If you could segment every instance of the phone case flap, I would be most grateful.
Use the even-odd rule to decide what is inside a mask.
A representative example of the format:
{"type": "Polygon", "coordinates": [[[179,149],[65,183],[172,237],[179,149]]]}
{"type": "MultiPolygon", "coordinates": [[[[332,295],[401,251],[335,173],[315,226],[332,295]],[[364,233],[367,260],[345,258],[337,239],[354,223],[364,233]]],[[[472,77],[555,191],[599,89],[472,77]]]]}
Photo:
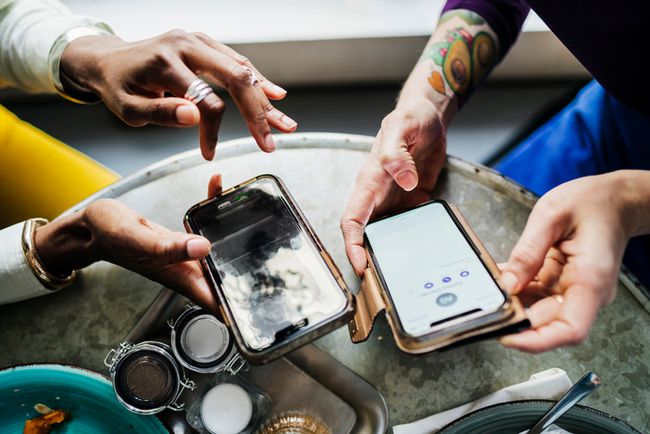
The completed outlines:
{"type": "Polygon", "coordinates": [[[359,343],[367,340],[373,328],[374,322],[378,314],[386,308],[376,277],[368,267],[364,273],[358,294],[355,297],[356,300],[355,313],[352,319],[348,322],[349,333],[353,343],[359,343]]]}

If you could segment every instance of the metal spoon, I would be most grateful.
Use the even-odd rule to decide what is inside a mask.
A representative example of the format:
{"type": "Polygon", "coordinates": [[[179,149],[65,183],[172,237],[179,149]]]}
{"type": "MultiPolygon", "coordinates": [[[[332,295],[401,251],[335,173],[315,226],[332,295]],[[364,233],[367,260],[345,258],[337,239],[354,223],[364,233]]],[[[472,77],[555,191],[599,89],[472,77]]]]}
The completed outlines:
{"type": "Polygon", "coordinates": [[[565,395],[526,433],[529,434],[540,434],[554,422],[581,400],[589,395],[598,388],[601,382],[600,378],[595,374],[589,371],[567,391],[565,395]]]}

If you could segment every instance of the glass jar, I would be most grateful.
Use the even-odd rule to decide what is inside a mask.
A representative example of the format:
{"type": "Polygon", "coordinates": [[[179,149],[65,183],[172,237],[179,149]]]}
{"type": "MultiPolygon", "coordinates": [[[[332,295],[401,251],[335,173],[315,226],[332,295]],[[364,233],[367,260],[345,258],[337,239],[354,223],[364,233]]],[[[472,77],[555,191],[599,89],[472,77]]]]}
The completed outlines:
{"type": "Polygon", "coordinates": [[[137,344],[123,343],[116,349],[110,350],[103,363],[108,367],[115,393],[119,401],[129,410],[134,413],[146,415],[158,413],[167,408],[177,411],[184,409],[184,404],[177,401],[185,389],[193,390],[196,386],[192,381],[188,380],[183,369],[174,358],[170,347],[162,342],[154,341],[146,341],[137,344]]]}
{"type": "Polygon", "coordinates": [[[193,305],[189,305],[174,322],[170,322],[171,330],[171,344],[173,353],[178,361],[189,370],[200,373],[213,373],[226,371],[234,375],[242,369],[247,369],[248,365],[240,355],[237,350],[231,333],[227,326],[213,315],[203,309],[193,305]]]}
{"type": "Polygon", "coordinates": [[[216,375],[214,379],[202,392],[200,397],[188,408],[186,417],[189,424],[201,434],[249,434],[254,432],[269,413],[271,402],[268,397],[252,385],[241,378],[223,372],[216,375]]]}

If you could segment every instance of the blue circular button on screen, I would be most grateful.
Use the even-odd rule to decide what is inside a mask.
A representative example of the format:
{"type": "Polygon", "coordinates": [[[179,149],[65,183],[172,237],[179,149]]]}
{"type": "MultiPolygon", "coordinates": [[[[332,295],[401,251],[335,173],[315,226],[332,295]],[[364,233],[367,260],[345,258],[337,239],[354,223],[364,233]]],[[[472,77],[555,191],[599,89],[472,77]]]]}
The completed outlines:
{"type": "Polygon", "coordinates": [[[443,293],[437,297],[436,302],[439,306],[444,307],[450,306],[454,304],[457,300],[457,296],[455,294],[451,293],[443,293]]]}
{"type": "Polygon", "coordinates": [[[465,270],[464,270],[460,272],[460,276],[463,277],[467,277],[469,275],[469,271],[465,270]]]}
{"type": "Polygon", "coordinates": [[[431,282],[427,282],[424,284],[424,288],[429,289],[433,287],[435,285],[431,282]]]}
{"type": "Polygon", "coordinates": [[[448,283],[452,280],[451,277],[447,276],[445,277],[443,277],[442,280],[444,283],[448,283]]]}

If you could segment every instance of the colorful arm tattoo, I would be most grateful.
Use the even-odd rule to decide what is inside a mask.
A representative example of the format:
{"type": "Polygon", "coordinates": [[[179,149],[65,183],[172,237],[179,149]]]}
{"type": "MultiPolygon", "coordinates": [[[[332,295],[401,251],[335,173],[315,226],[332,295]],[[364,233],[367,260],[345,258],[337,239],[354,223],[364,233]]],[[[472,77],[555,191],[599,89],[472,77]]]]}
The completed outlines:
{"type": "Polygon", "coordinates": [[[452,10],[442,15],[437,28],[419,61],[430,61],[432,69],[428,81],[432,88],[438,93],[450,96],[456,95],[460,96],[469,94],[495,65],[497,60],[497,38],[495,33],[481,16],[469,10],[452,10]]]}

